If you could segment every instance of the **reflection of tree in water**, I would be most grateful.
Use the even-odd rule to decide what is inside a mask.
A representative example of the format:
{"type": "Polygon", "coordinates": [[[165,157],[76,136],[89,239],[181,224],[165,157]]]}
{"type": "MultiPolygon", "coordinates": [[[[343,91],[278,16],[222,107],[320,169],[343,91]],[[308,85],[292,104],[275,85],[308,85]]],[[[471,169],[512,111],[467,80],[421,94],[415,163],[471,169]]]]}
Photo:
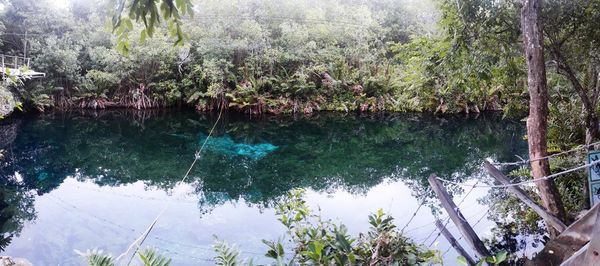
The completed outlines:
{"type": "MultiPolygon", "coordinates": [[[[236,143],[268,143],[279,147],[261,160],[207,150],[191,175],[190,182],[196,182],[198,192],[207,195],[206,204],[219,204],[224,199],[243,199],[252,204],[269,204],[292,188],[307,187],[320,191],[341,187],[355,193],[362,193],[386,179],[403,180],[419,195],[428,188],[426,178],[431,172],[450,179],[463,180],[480,171],[481,160],[487,156],[507,161],[525,148],[521,139],[523,128],[521,124],[502,120],[496,116],[483,116],[477,119],[460,117],[437,118],[424,115],[381,115],[370,117],[324,113],[314,117],[266,117],[255,119],[233,115],[225,116],[214,137],[229,137],[236,143]]],[[[137,112],[108,112],[93,113],[93,119],[87,114],[56,114],[23,121],[23,131],[9,150],[7,168],[0,170],[1,174],[21,173],[29,187],[44,193],[54,189],[68,176],[80,172],[79,178],[91,179],[100,185],[116,186],[141,180],[151,186],[166,189],[172,188],[189,165],[202,137],[212,125],[216,117],[188,112],[159,112],[144,116],[137,112]]],[[[461,191],[457,186],[451,191],[461,191]]]]}
{"type": "MultiPolygon", "coordinates": [[[[4,251],[14,237],[19,235],[26,221],[31,221],[35,219],[34,201],[34,197],[21,186],[15,184],[8,174],[4,173],[0,173],[0,251],[4,251]]],[[[21,120],[8,120],[0,121],[0,152],[12,146],[18,135],[21,125],[21,120]]],[[[5,163],[6,155],[3,151],[0,157],[0,169],[6,168],[5,163]]]]}
{"type": "MultiPolygon", "coordinates": [[[[537,248],[543,247],[547,238],[546,226],[541,218],[533,211],[512,194],[505,189],[490,189],[486,195],[480,200],[482,204],[488,206],[490,210],[487,219],[496,223],[486,241],[492,252],[497,252],[501,250],[507,251],[517,261],[511,261],[511,265],[521,265],[527,248],[531,254],[537,248]]],[[[538,195],[533,187],[520,187],[536,201],[540,200],[538,195]]],[[[527,177],[510,176],[513,182],[525,181],[527,177]]]]}
{"type": "Polygon", "coordinates": [[[29,194],[28,192],[20,191],[15,187],[9,188],[3,185],[0,189],[0,251],[4,251],[6,247],[10,244],[12,238],[19,235],[25,222],[35,220],[34,199],[33,195],[29,194]]]}

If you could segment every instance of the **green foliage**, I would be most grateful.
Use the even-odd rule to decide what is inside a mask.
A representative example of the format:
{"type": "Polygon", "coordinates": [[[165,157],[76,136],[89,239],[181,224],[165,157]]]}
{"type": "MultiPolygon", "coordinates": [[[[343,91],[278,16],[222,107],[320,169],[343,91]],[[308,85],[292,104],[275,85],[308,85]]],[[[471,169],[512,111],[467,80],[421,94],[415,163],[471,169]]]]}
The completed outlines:
{"type": "Polygon", "coordinates": [[[479,262],[478,265],[484,265],[485,263],[493,265],[499,265],[505,261],[507,260],[508,254],[506,251],[501,251],[494,255],[487,257],[479,262]]]}
{"type": "Polygon", "coordinates": [[[116,265],[115,259],[110,255],[106,254],[105,253],[104,255],[102,250],[89,250],[84,253],[77,251],[76,251],[80,256],[84,257],[90,266],[112,266],[116,265]]]}
{"type": "Polygon", "coordinates": [[[138,255],[140,259],[144,266],[169,266],[171,263],[171,259],[168,259],[159,254],[153,249],[148,248],[146,249],[138,252],[138,255]]]}
{"type": "MultiPolygon", "coordinates": [[[[262,240],[262,241],[268,248],[268,250],[265,255],[266,257],[271,258],[276,260],[276,265],[286,265],[284,262],[285,258],[284,259],[285,252],[283,244],[281,239],[279,239],[279,240],[275,242],[275,241],[262,240]]],[[[293,265],[294,261],[293,258],[287,265],[293,265]]]]}
{"type": "MultiPolygon", "coordinates": [[[[418,3],[386,0],[370,1],[364,4],[339,0],[290,2],[253,0],[240,3],[231,0],[194,2],[187,0],[116,0],[109,15],[101,4],[79,2],[66,12],[47,7],[45,1],[20,0],[9,2],[2,22],[5,32],[30,32],[28,54],[33,58],[32,69],[47,73],[48,78],[40,82],[27,82],[19,95],[27,105],[43,111],[51,107],[107,108],[112,106],[142,108],[188,105],[200,110],[209,110],[224,106],[249,114],[302,112],[309,113],[322,110],[374,112],[381,111],[434,111],[446,113],[503,110],[506,116],[521,117],[527,112],[527,95],[519,26],[519,6],[513,1],[468,1],[440,0],[434,5],[428,1],[418,3]],[[111,15],[114,19],[109,23],[117,37],[104,31],[104,20],[111,15]],[[115,45],[129,56],[124,57],[110,49],[115,45]],[[129,34],[140,35],[140,41],[129,41],[129,34]]],[[[598,48],[597,1],[556,1],[548,1],[544,10],[549,57],[556,59],[553,50],[557,48],[588,90],[593,87],[598,48]]],[[[562,128],[585,120],[576,112],[582,103],[577,100],[579,95],[564,91],[569,85],[563,74],[549,73],[552,105],[551,136],[575,142],[583,134],[578,131],[567,136],[562,128]]],[[[13,36],[15,40],[1,44],[2,53],[19,54],[25,37],[13,36]]]]}
{"type": "MultiPolygon", "coordinates": [[[[296,265],[416,265],[436,263],[441,263],[438,251],[426,250],[401,235],[393,223],[393,218],[385,214],[380,210],[369,216],[370,230],[365,234],[360,234],[358,238],[354,238],[349,235],[344,225],[337,225],[328,220],[324,220],[318,215],[312,214],[303,199],[303,189],[294,189],[289,192],[275,208],[281,222],[288,230],[288,235],[291,239],[293,253],[291,258],[286,257],[285,250],[281,239],[275,242],[264,240],[262,241],[269,248],[264,256],[274,259],[279,266],[287,265],[291,266],[296,265]]],[[[217,254],[214,259],[216,265],[252,265],[239,260],[239,250],[216,238],[214,249],[217,254]]],[[[498,262],[502,257],[498,255],[493,258],[498,262]]]]}
{"type": "MultiPolygon", "coordinates": [[[[505,251],[501,251],[494,255],[489,257],[483,258],[476,264],[477,266],[490,265],[499,265],[507,260],[508,253],[505,251]]],[[[468,265],[467,259],[460,255],[457,259],[460,264],[463,265],[468,265]]]]}
{"type": "MultiPolygon", "coordinates": [[[[209,110],[224,106],[249,114],[303,112],[308,113],[324,110],[376,112],[386,110],[397,111],[428,110],[398,97],[400,68],[391,61],[388,43],[405,43],[418,29],[431,27],[435,20],[419,24],[420,14],[432,13],[418,5],[409,12],[403,1],[377,0],[363,4],[338,0],[289,2],[256,0],[245,2],[202,1],[195,4],[196,16],[191,17],[191,1],[118,0],[111,25],[117,38],[103,31],[103,19],[108,16],[99,4],[81,3],[67,11],[58,11],[31,0],[21,0],[7,7],[6,25],[8,31],[21,32],[26,29],[31,33],[29,54],[33,59],[33,69],[47,73],[47,78],[38,82],[28,82],[21,93],[27,104],[43,111],[51,107],[105,108],[113,106],[143,108],[189,105],[201,110],[209,110]],[[141,35],[140,42],[129,41],[129,34],[141,35]],[[111,50],[116,45],[120,51],[127,51],[127,58],[111,50]],[[185,34],[188,38],[183,45],[173,46],[173,42],[181,43],[185,34]],[[167,25],[161,25],[158,21],[167,21],[167,25]]],[[[12,43],[1,46],[5,53],[19,53],[23,47],[12,43]]]]}
{"type": "Polygon", "coordinates": [[[518,38],[519,26],[515,16],[518,12],[518,7],[501,1],[449,1],[440,1],[440,8],[443,14],[439,24],[442,32],[437,35],[413,38],[410,43],[392,46],[392,50],[403,68],[401,98],[412,99],[411,103],[417,108],[439,112],[478,112],[482,110],[499,110],[504,106],[511,106],[512,102],[522,103],[524,88],[524,62],[518,38]]]}
{"type": "MultiPolygon", "coordinates": [[[[103,254],[102,250],[93,249],[95,250],[88,250],[85,252],[75,251],[85,259],[90,266],[113,266],[118,264],[115,258],[108,254],[103,254]]],[[[157,253],[155,249],[150,248],[146,248],[137,252],[138,258],[141,265],[148,266],[168,266],[171,264],[171,260],[157,253]]]]}
{"type": "Polygon", "coordinates": [[[168,31],[172,37],[178,38],[174,44],[179,45],[183,43],[185,35],[181,28],[182,26],[182,16],[193,14],[193,6],[190,0],[116,0],[116,9],[112,21],[113,30],[117,36],[117,50],[125,54],[130,53],[130,46],[128,34],[135,29],[132,21],[143,22],[144,28],[140,33],[140,41],[144,42],[146,38],[153,36],[162,19],[168,23],[168,31]],[[123,13],[128,13],[124,17],[123,13]]]}
{"type": "Polygon", "coordinates": [[[229,266],[248,265],[252,265],[252,262],[246,263],[238,259],[240,254],[236,247],[228,244],[224,241],[220,240],[215,236],[215,244],[213,245],[214,251],[218,254],[214,257],[215,265],[222,266],[229,266]]]}
{"type": "MultiPolygon", "coordinates": [[[[303,199],[303,190],[296,189],[289,192],[282,202],[277,205],[276,210],[280,221],[288,230],[288,234],[294,247],[294,255],[292,261],[286,264],[315,265],[393,265],[397,264],[406,265],[414,265],[424,263],[433,263],[439,260],[439,255],[436,251],[425,250],[406,238],[398,231],[393,223],[393,218],[385,214],[380,210],[369,216],[370,230],[365,234],[360,234],[357,239],[349,235],[345,226],[335,224],[329,220],[324,220],[318,215],[312,214],[303,199]]],[[[270,247],[267,256],[276,259],[280,266],[284,260],[284,251],[280,242],[263,241],[270,247]]]]}

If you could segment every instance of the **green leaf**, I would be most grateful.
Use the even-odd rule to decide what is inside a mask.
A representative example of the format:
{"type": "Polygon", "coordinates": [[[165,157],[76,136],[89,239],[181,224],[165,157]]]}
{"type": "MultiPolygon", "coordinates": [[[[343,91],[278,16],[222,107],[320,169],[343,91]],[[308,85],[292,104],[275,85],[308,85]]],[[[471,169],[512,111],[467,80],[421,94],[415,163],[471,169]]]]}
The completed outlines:
{"type": "Polygon", "coordinates": [[[156,251],[152,249],[147,249],[140,252],[138,252],[138,257],[139,255],[140,259],[144,264],[144,266],[169,266],[171,262],[171,259],[168,259],[156,253],[156,251]]]}
{"type": "Polygon", "coordinates": [[[148,36],[146,29],[145,29],[141,31],[140,36],[140,42],[143,43],[147,40],[146,39],[148,36]]]}
{"type": "Polygon", "coordinates": [[[111,256],[107,254],[105,255],[102,250],[89,250],[84,253],[77,250],[75,250],[75,252],[86,259],[90,266],[112,266],[116,265],[114,260],[111,256]]]}
{"type": "Polygon", "coordinates": [[[340,248],[345,252],[350,252],[352,249],[350,242],[348,241],[344,235],[338,232],[336,232],[336,240],[340,248]]]}
{"type": "Polygon", "coordinates": [[[462,265],[468,265],[467,259],[463,256],[458,256],[457,259],[458,263],[460,263],[462,265]]]}
{"type": "Polygon", "coordinates": [[[318,241],[314,241],[310,243],[309,244],[309,250],[319,257],[323,256],[322,255],[322,252],[325,245],[322,242],[318,241]]]}
{"type": "Polygon", "coordinates": [[[498,264],[504,262],[507,258],[508,254],[509,253],[505,251],[501,251],[497,253],[495,257],[496,257],[496,263],[498,264]]]}

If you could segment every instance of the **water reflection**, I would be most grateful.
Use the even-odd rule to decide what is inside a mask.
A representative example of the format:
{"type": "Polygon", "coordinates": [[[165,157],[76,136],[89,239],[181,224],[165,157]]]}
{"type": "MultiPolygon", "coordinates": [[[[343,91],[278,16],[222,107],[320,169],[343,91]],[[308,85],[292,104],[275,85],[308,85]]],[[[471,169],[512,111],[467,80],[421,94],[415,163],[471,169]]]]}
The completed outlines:
{"type": "MultiPolygon", "coordinates": [[[[14,179],[17,172],[21,178],[20,191],[36,191],[39,196],[29,198],[30,206],[34,201],[38,216],[34,223],[26,222],[34,217],[20,220],[22,234],[7,248],[11,254],[30,258],[37,264],[76,264],[77,257],[71,250],[98,247],[118,254],[144,229],[164,204],[172,204],[166,219],[161,221],[149,243],[181,257],[179,264],[187,265],[209,257],[212,233],[236,243],[250,256],[260,258],[264,249],[260,244],[261,238],[276,239],[283,232],[270,207],[289,189],[300,187],[309,188],[308,203],[321,208],[325,216],[342,220],[354,233],[367,228],[366,216],[379,208],[389,209],[399,223],[406,222],[421,201],[412,195],[429,196],[426,178],[431,172],[457,181],[481,177],[480,163],[484,157],[511,161],[515,154],[522,154],[526,147],[521,138],[524,132],[522,124],[502,120],[496,116],[439,118],[416,115],[361,117],[352,115],[324,114],[313,117],[273,117],[251,118],[229,115],[217,127],[214,141],[195,168],[186,184],[175,186],[193,159],[193,154],[205,137],[216,117],[188,112],[153,112],[106,111],[97,113],[59,113],[4,122],[2,128],[19,126],[17,137],[5,144],[6,154],[0,176],[4,179],[14,179]]],[[[473,198],[465,202],[465,216],[479,218],[482,209],[473,198]]],[[[419,214],[413,224],[426,224],[432,221],[431,211],[425,210],[419,214]]],[[[415,239],[424,238],[431,229],[433,225],[409,232],[415,239]]],[[[464,190],[452,186],[450,190],[458,195],[464,190]]],[[[488,228],[490,223],[483,222],[480,226],[488,228]]]]}

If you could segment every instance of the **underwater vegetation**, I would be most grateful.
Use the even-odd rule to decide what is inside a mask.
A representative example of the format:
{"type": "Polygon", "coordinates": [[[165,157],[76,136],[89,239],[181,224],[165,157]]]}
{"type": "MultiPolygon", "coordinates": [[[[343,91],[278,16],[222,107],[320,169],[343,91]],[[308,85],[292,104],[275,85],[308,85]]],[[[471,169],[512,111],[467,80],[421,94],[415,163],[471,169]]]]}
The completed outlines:
{"type": "MultiPolygon", "coordinates": [[[[230,156],[243,156],[255,160],[259,160],[263,158],[274,151],[280,147],[274,145],[270,143],[259,143],[255,144],[243,143],[237,143],[228,135],[226,134],[220,137],[210,137],[206,143],[206,150],[211,152],[218,153],[230,156]]],[[[201,136],[200,141],[201,144],[206,141],[207,136],[201,136]]]]}

